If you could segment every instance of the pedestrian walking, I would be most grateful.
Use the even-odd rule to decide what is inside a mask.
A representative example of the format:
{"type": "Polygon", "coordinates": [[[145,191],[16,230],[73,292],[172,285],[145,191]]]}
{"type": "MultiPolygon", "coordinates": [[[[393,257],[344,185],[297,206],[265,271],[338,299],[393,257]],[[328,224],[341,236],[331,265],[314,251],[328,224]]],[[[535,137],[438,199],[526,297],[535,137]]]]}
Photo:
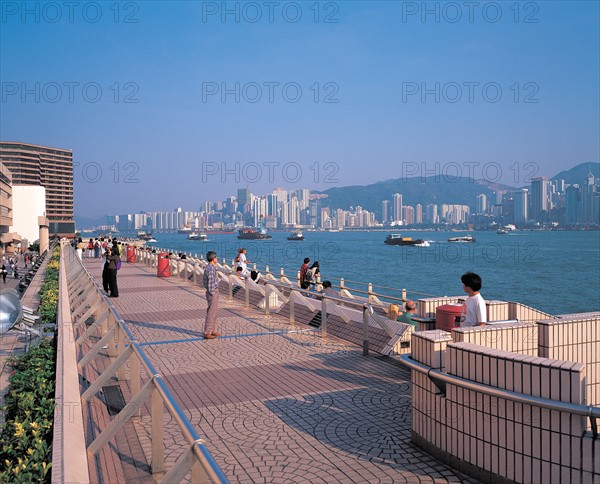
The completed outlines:
{"type": "Polygon", "coordinates": [[[205,322],[204,335],[205,339],[213,339],[221,336],[221,332],[217,332],[217,318],[219,298],[219,281],[216,266],[218,262],[217,254],[213,251],[209,251],[206,255],[206,259],[208,264],[204,271],[203,282],[206,292],[207,306],[207,310],[205,322]]]}

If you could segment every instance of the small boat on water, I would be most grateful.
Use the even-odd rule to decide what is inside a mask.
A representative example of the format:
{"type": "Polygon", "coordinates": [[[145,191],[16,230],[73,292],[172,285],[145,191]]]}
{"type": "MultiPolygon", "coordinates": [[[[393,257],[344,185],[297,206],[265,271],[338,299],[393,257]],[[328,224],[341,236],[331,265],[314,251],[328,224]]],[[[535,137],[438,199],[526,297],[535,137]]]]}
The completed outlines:
{"type": "Polygon", "coordinates": [[[508,230],[504,229],[506,228],[501,228],[496,231],[496,232],[499,236],[500,235],[508,234],[508,230]]]}
{"type": "Polygon", "coordinates": [[[193,232],[188,234],[188,240],[205,241],[209,240],[208,239],[208,236],[204,233],[197,233],[193,232]]]}
{"type": "Polygon", "coordinates": [[[237,238],[244,240],[259,240],[270,239],[273,237],[267,233],[265,229],[258,230],[251,228],[245,228],[239,230],[237,238]]]}
{"type": "Polygon", "coordinates": [[[188,234],[193,231],[192,230],[191,226],[187,224],[185,224],[179,228],[178,233],[181,234],[188,234]]]}
{"type": "Polygon", "coordinates": [[[298,230],[291,232],[290,236],[287,237],[287,240],[294,241],[300,241],[304,240],[304,237],[302,231],[298,230]]]}
{"type": "Polygon", "coordinates": [[[476,240],[472,235],[468,234],[469,235],[463,236],[453,237],[448,239],[448,242],[464,243],[468,243],[475,242],[476,240]]]}
{"type": "Polygon", "coordinates": [[[139,231],[138,230],[137,237],[137,238],[148,242],[156,242],[151,232],[139,231]]]}
{"type": "Polygon", "coordinates": [[[413,239],[410,237],[404,237],[400,234],[389,234],[383,242],[387,245],[412,246],[428,247],[429,243],[422,239],[413,239]]]}

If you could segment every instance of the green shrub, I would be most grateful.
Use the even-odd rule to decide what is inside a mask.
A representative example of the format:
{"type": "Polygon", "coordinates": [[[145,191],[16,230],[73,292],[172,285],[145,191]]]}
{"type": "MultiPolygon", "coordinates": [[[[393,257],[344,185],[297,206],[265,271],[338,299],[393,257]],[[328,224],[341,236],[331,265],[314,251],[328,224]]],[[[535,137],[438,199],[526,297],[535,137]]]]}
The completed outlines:
{"type": "Polygon", "coordinates": [[[40,290],[40,304],[38,311],[44,324],[55,324],[57,319],[58,297],[58,278],[60,251],[59,247],[56,247],[53,252],[52,256],[47,265],[45,274],[45,278],[40,290]]]}
{"type": "MultiPolygon", "coordinates": [[[[5,399],[6,422],[0,429],[0,483],[49,483],[51,479],[51,449],[55,402],[55,349],[53,340],[43,340],[39,345],[34,347],[25,355],[7,360],[13,371],[9,379],[9,387],[5,399]]],[[[38,309],[44,323],[56,323],[58,302],[58,277],[60,248],[56,247],[47,265],[43,284],[40,291],[40,305],[38,309]]]]}
{"type": "Polygon", "coordinates": [[[6,421],[0,430],[0,483],[50,483],[51,453],[52,434],[55,402],[55,352],[54,341],[44,340],[23,356],[9,359],[8,363],[14,370],[9,379],[10,383],[6,397],[6,421]]]}

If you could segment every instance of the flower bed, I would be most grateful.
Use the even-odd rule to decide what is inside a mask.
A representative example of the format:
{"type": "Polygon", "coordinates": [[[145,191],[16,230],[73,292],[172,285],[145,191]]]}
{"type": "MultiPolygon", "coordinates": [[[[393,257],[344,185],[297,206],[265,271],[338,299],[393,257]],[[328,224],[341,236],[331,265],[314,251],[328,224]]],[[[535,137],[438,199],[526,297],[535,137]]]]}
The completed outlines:
{"type": "MultiPolygon", "coordinates": [[[[51,479],[51,449],[55,401],[55,389],[56,353],[54,340],[44,339],[40,344],[34,347],[25,355],[9,359],[8,364],[13,370],[9,379],[10,384],[5,399],[6,422],[0,429],[0,483],[49,483],[51,479]]],[[[58,274],[60,251],[57,247],[47,265],[44,282],[40,291],[40,301],[39,312],[44,324],[56,323],[58,300],[58,274]]]]}

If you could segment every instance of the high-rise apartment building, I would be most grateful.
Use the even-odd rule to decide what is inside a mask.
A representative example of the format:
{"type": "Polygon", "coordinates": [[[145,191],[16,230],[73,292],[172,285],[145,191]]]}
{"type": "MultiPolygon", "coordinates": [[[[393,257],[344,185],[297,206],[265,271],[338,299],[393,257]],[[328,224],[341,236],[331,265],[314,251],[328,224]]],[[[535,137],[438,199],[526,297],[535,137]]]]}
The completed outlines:
{"type": "Polygon", "coordinates": [[[393,196],[393,221],[398,222],[402,222],[403,220],[402,206],[403,200],[402,195],[396,192],[393,196]]]}
{"type": "Polygon", "coordinates": [[[531,212],[530,217],[537,221],[542,221],[546,218],[548,210],[548,179],[545,177],[540,177],[538,178],[533,178],[531,182],[531,192],[530,196],[531,212]]]}
{"type": "Polygon", "coordinates": [[[478,194],[476,200],[476,214],[485,214],[487,211],[487,196],[484,194],[478,194]]]}
{"type": "Polygon", "coordinates": [[[529,191],[526,189],[522,189],[514,192],[514,220],[515,224],[523,225],[527,223],[528,217],[529,195],[529,191]]]}
{"type": "Polygon", "coordinates": [[[75,233],[74,212],[73,173],[73,154],[71,150],[49,147],[18,142],[0,142],[0,162],[4,164],[11,173],[13,186],[25,185],[45,187],[46,197],[46,216],[49,222],[49,231],[51,235],[66,236],[71,236],[75,233]]]}
{"type": "Polygon", "coordinates": [[[387,223],[390,219],[390,201],[388,200],[383,200],[382,203],[382,223],[387,223]]]}
{"type": "Polygon", "coordinates": [[[249,189],[247,189],[239,188],[237,192],[237,202],[239,206],[250,205],[252,202],[252,195],[249,189]]]}

